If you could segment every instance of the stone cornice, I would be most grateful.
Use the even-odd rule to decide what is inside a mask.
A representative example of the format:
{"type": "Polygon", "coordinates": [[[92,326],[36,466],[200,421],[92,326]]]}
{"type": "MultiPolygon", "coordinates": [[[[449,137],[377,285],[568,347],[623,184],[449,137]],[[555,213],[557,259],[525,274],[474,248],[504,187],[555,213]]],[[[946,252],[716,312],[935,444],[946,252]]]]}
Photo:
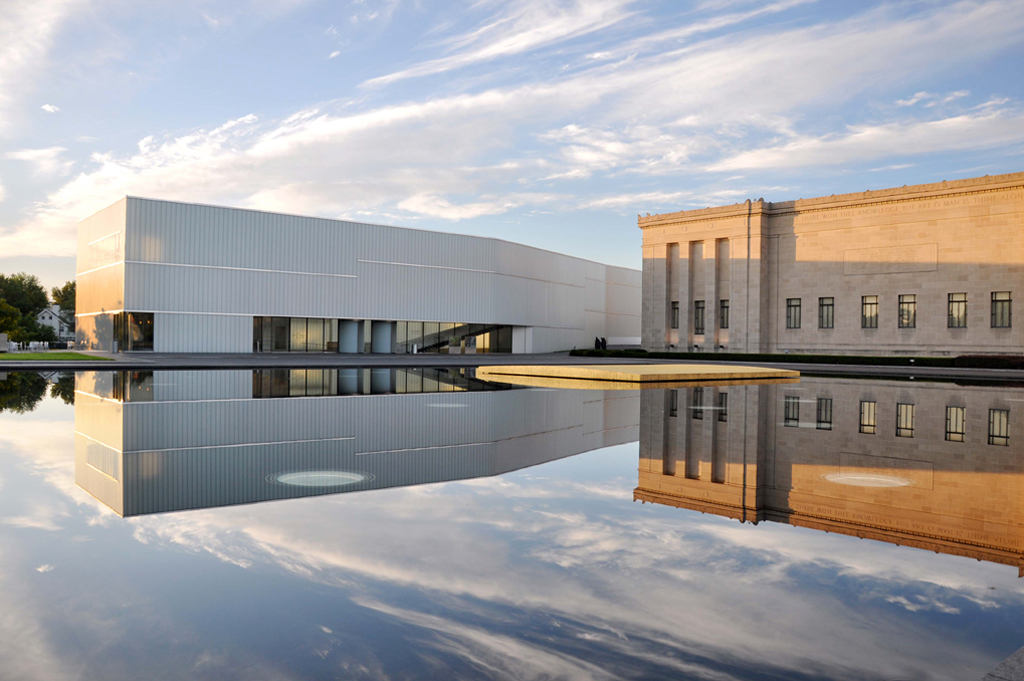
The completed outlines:
{"type": "Polygon", "coordinates": [[[986,193],[1024,188],[1024,172],[902,187],[772,203],[760,201],[657,215],[638,216],[638,228],[645,229],[691,222],[707,222],[738,217],[766,215],[770,217],[776,217],[856,207],[927,200],[944,197],[986,193]]]}

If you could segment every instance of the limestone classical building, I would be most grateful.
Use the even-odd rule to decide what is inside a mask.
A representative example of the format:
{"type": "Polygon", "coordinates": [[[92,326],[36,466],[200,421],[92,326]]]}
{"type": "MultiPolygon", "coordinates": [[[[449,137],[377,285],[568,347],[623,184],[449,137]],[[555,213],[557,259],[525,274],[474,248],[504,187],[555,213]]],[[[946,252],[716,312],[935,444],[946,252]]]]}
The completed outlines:
{"type": "Polygon", "coordinates": [[[709,387],[641,391],[639,473],[633,499],[726,516],[745,522],[774,521],[1015,566],[1024,577],[1024,444],[1017,426],[1024,389],[1000,387],[803,377],[797,384],[709,387]]]}
{"type": "Polygon", "coordinates": [[[1013,298],[1024,291],[1024,172],[1004,175],[776,203],[759,200],[728,206],[638,217],[643,236],[643,287],[642,342],[645,349],[720,352],[955,355],[966,353],[1024,353],[1024,329],[1013,321],[1013,298]]]}
{"type": "Polygon", "coordinates": [[[496,239],[256,211],[126,197],[78,225],[76,334],[79,345],[96,350],[178,352],[545,352],[592,346],[596,336],[618,344],[639,344],[640,333],[641,273],[496,239]]]}

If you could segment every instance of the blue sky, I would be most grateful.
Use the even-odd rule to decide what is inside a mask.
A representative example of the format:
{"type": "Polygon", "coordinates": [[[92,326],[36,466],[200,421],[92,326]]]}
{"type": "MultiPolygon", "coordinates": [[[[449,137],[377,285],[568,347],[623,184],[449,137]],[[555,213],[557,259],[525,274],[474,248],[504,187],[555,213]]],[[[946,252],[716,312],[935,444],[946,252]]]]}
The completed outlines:
{"type": "Polygon", "coordinates": [[[0,271],[33,270],[50,286],[74,276],[75,222],[127,194],[377,222],[505,238],[614,264],[639,267],[641,242],[635,216],[753,199],[782,200],[1024,170],[1024,1],[1012,0],[886,2],[561,0],[468,1],[160,0],[8,0],[0,5],[0,271]]]}

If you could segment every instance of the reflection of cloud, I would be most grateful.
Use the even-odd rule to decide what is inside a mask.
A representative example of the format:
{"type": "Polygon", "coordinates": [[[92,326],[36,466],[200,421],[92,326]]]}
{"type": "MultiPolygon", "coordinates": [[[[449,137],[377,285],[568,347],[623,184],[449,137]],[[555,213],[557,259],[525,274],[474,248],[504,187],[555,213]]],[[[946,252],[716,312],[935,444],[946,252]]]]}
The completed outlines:
{"type": "Polygon", "coordinates": [[[360,605],[433,632],[436,636],[426,643],[437,650],[463,658],[473,666],[489,675],[514,679],[615,679],[617,675],[589,662],[549,651],[543,647],[441,617],[395,607],[379,602],[356,600],[360,605]]]}
{"type": "Polygon", "coordinates": [[[52,505],[42,502],[33,502],[28,513],[22,515],[0,518],[0,522],[16,527],[38,529],[46,531],[58,531],[63,529],[57,522],[57,518],[63,518],[69,515],[62,505],[52,505]]]}
{"type": "MultiPolygon", "coordinates": [[[[1020,609],[1024,599],[1010,569],[782,525],[749,526],[710,516],[629,502],[637,455],[635,445],[590,454],[501,477],[119,520],[93,533],[131,530],[146,554],[167,547],[273,575],[284,592],[295,582],[314,582],[394,620],[422,630],[404,643],[419,652],[454,656],[486,674],[523,678],[553,676],[596,678],[625,675],[647,665],[692,678],[729,679],[726,669],[772,671],[782,678],[802,673],[839,678],[927,675],[945,680],[966,666],[991,667],[982,646],[945,628],[921,616],[926,612],[942,612],[946,618],[971,617],[984,606],[1020,609]],[[991,584],[1002,587],[999,592],[981,591],[991,584]]],[[[71,423],[57,419],[46,400],[30,419],[0,417],[0,448],[11,451],[57,489],[74,499],[75,490],[62,487],[70,465],[71,423]],[[40,433],[64,443],[61,463],[41,444],[40,433]]],[[[226,665],[231,661],[218,651],[200,651],[207,666],[226,665]]],[[[170,634],[185,626],[172,620],[162,625],[170,634]]],[[[91,505],[79,505],[82,514],[96,514],[91,505]]]]}
{"type": "Polygon", "coordinates": [[[80,660],[67,660],[60,648],[52,643],[49,627],[45,623],[45,616],[33,601],[30,589],[20,582],[13,582],[9,576],[17,573],[10,560],[10,546],[5,541],[5,550],[0,552],[0,659],[3,667],[2,674],[5,679],[42,679],[61,681],[81,678],[76,670],[80,665],[80,660]]]}
{"type": "MultiPolygon", "coordinates": [[[[491,658],[506,645],[502,636],[490,631],[505,616],[492,611],[485,629],[460,623],[459,609],[474,603],[585,623],[590,627],[629,636],[620,654],[645,658],[650,664],[665,664],[654,642],[686,649],[713,667],[727,660],[745,660],[779,669],[844,677],[849,669],[878,674],[921,673],[918,661],[924,658],[937,679],[971,659],[983,666],[990,663],[965,640],[957,645],[935,639],[936,633],[910,626],[895,610],[871,605],[892,594],[936,611],[961,595],[942,584],[959,582],[968,595],[978,588],[978,574],[1000,579],[1000,566],[977,566],[943,556],[922,563],[918,552],[783,526],[753,526],[667,509],[609,505],[612,488],[557,479],[531,479],[526,475],[290,502],[286,512],[280,504],[177,515],[173,523],[158,517],[134,519],[147,540],[200,546],[223,559],[276,563],[290,574],[351,590],[357,585],[381,583],[437,595],[439,607],[456,609],[443,617],[380,605],[373,607],[435,631],[447,652],[461,656],[482,655],[500,669],[508,662],[491,658]],[[879,596],[847,604],[811,579],[798,587],[796,573],[837,567],[854,592],[864,589],[879,596]],[[826,673],[806,661],[829,660],[826,673]],[[873,619],[870,631],[859,625],[865,615],[873,619]],[[763,622],[772,621],[772,634],[766,636],[763,622]],[[343,515],[344,525],[330,521],[343,515]]],[[[1019,592],[1000,595],[1019,605],[1019,592]]],[[[511,659],[528,651],[505,649],[511,659]]]]}

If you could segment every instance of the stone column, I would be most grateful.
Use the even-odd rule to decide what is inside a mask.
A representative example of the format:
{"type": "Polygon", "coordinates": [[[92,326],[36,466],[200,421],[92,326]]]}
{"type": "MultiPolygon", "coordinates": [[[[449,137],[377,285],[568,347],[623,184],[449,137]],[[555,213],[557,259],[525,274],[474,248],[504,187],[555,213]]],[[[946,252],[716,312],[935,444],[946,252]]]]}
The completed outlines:
{"type": "Polygon", "coordinates": [[[691,340],[690,335],[692,327],[692,315],[690,278],[691,279],[690,245],[688,241],[681,241],[678,248],[679,258],[677,263],[678,275],[677,288],[675,294],[680,306],[680,321],[678,333],[678,351],[688,351],[691,340]]]}
{"type": "Polygon", "coordinates": [[[717,352],[718,310],[717,243],[714,238],[705,241],[703,250],[704,260],[703,272],[705,281],[704,286],[706,306],[705,315],[705,332],[703,349],[707,352],[717,352]]]}

